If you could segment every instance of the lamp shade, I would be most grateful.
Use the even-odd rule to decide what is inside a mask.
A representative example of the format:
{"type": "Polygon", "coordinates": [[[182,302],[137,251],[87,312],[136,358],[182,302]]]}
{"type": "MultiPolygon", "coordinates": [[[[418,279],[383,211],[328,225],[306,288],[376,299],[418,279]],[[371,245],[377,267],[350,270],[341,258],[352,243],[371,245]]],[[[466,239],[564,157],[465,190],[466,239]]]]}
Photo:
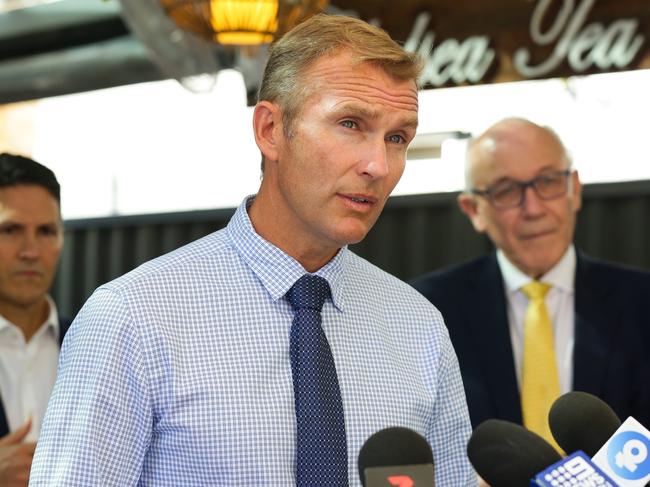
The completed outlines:
{"type": "Polygon", "coordinates": [[[270,43],[275,37],[279,37],[301,21],[325,8],[328,0],[159,0],[166,14],[180,27],[210,41],[227,45],[256,45],[270,43]]]}

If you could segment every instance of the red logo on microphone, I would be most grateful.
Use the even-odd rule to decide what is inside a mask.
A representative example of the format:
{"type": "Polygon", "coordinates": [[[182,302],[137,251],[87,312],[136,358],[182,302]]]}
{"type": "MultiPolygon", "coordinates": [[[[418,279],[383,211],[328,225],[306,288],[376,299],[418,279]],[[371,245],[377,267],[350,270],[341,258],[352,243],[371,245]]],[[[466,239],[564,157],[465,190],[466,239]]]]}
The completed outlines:
{"type": "Polygon", "coordinates": [[[405,475],[397,475],[393,476],[388,476],[387,479],[390,485],[398,487],[413,487],[414,483],[413,479],[409,476],[405,475]]]}

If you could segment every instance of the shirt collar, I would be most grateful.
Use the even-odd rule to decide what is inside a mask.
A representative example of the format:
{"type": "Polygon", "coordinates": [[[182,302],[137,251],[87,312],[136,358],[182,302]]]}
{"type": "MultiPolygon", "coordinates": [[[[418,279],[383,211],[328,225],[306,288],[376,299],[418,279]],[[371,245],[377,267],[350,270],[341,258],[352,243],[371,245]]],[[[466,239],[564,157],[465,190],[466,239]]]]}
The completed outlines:
{"type": "MultiPolygon", "coordinates": [[[[57,309],[55,303],[49,295],[46,295],[45,298],[48,304],[49,312],[47,318],[39,328],[34,336],[41,333],[43,329],[50,329],[58,342],[60,333],[60,328],[57,309]]],[[[16,325],[5,318],[4,316],[0,315],[0,330],[10,327],[18,327],[16,325]]]]}
{"type": "MultiPolygon", "coordinates": [[[[570,245],[563,256],[554,267],[541,277],[540,281],[567,292],[572,292],[574,288],[576,264],[576,254],[574,246],[570,245]]],[[[520,290],[525,285],[532,281],[531,277],[526,275],[513,264],[508,259],[500,249],[497,252],[497,260],[506,288],[509,293],[514,293],[520,290]]]]}
{"type": "MultiPolygon", "coordinates": [[[[274,301],[282,298],[299,278],[307,272],[299,262],[279,248],[256,233],[250,220],[247,210],[250,206],[255,196],[247,196],[237,210],[227,226],[227,232],[234,247],[263,285],[274,301]]],[[[314,274],[326,279],[330,285],[333,305],[340,310],[345,309],[344,282],[344,274],[349,258],[349,250],[344,246],[327,264],[318,270],[314,274]]]]}
{"type": "Polygon", "coordinates": [[[46,295],[46,299],[48,303],[49,307],[49,314],[44,325],[50,329],[51,329],[55,337],[58,341],[60,337],[60,325],[58,315],[58,311],[55,303],[52,298],[48,295],[46,295]]]}

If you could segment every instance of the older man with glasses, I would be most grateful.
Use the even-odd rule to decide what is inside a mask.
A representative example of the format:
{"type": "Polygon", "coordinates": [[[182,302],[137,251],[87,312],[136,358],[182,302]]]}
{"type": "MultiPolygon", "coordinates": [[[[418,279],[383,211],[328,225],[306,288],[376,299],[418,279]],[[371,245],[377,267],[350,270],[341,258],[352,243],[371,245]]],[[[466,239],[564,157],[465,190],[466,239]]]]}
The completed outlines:
{"type": "Polygon", "coordinates": [[[430,273],[411,283],[442,312],[459,359],[473,426],[489,418],[498,418],[523,424],[551,441],[547,418],[549,407],[560,394],[573,390],[586,391],[601,397],[623,418],[632,416],[650,427],[650,307],[645,303],[650,297],[650,273],[593,260],[575,249],[573,242],[576,216],[581,206],[581,183],[565,147],[553,130],[523,119],[511,118],[498,122],[469,144],[466,163],[466,189],[458,198],[460,209],[467,215],[476,231],[487,234],[497,251],[473,261],[430,273]]]}

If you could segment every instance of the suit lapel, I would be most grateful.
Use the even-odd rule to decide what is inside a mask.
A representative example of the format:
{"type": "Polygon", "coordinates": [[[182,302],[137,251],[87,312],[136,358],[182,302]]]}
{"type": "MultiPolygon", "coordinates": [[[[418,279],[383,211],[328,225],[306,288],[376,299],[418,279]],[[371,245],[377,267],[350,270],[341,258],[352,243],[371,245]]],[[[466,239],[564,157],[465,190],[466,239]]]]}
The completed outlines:
{"type": "Polygon", "coordinates": [[[615,335],[620,314],[620,310],[614,301],[607,298],[611,291],[606,277],[599,273],[597,267],[587,258],[578,254],[575,288],[575,332],[573,389],[600,395],[604,385],[605,375],[612,344],[616,342],[615,335]]]}
{"type": "Polygon", "coordinates": [[[71,324],[71,321],[67,319],[63,318],[59,318],[59,345],[61,348],[63,340],[71,324]]]}
{"type": "Polygon", "coordinates": [[[498,418],[521,423],[521,409],[510,336],[506,311],[506,303],[503,286],[503,281],[494,252],[486,261],[486,265],[477,274],[473,284],[474,299],[468,301],[471,305],[466,308],[471,331],[475,341],[475,346],[493,405],[498,418]]]}
{"type": "Polygon", "coordinates": [[[5,435],[8,434],[9,430],[6,417],[5,415],[4,406],[0,400],[0,438],[5,435]]]}

